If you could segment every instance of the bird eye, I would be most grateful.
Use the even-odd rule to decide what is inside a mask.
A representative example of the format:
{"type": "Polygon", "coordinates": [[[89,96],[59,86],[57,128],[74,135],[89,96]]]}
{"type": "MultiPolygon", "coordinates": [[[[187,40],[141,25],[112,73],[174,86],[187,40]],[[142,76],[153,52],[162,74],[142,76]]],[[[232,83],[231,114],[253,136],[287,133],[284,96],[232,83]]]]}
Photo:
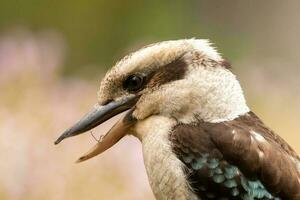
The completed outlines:
{"type": "Polygon", "coordinates": [[[131,92],[135,92],[141,89],[143,85],[143,77],[138,75],[130,75],[125,81],[123,84],[123,88],[131,92]]]}

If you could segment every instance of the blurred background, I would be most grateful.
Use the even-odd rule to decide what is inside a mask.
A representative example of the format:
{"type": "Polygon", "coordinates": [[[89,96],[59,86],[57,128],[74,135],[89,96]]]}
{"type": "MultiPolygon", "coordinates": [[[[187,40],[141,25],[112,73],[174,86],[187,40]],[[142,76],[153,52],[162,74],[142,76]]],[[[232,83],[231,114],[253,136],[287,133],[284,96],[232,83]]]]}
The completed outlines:
{"type": "MultiPolygon", "coordinates": [[[[142,158],[141,146],[135,137],[127,137],[111,149],[100,156],[81,164],[74,164],[75,160],[91,147],[95,142],[89,134],[84,135],[64,141],[62,145],[54,146],[53,142],[60,133],[87,112],[96,101],[96,93],[103,75],[116,61],[129,52],[147,44],[164,40],[187,38],[207,38],[214,42],[224,57],[231,61],[235,73],[241,82],[251,108],[271,127],[293,146],[300,153],[300,135],[298,126],[300,117],[300,46],[300,2],[295,0],[284,1],[278,0],[267,1],[255,0],[250,1],[230,0],[225,1],[213,0],[198,0],[182,1],[178,0],[126,1],[93,0],[87,1],[78,1],[62,0],[58,2],[50,0],[12,0],[8,1],[0,0],[0,176],[0,200],[70,199],[75,200],[117,199],[132,200],[145,199],[150,200],[154,199],[147,180],[142,158]]],[[[111,126],[112,122],[107,122],[95,131],[96,136],[103,133],[111,126]]]]}

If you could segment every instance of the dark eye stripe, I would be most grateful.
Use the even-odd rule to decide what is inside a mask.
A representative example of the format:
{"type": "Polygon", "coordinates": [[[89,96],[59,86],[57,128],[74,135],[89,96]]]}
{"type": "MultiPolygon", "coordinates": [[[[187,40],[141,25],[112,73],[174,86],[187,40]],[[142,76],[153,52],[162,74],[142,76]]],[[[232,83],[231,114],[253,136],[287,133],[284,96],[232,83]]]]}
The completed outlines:
{"type": "Polygon", "coordinates": [[[129,92],[136,92],[140,91],[144,88],[146,87],[151,88],[168,83],[173,81],[182,79],[184,76],[187,70],[187,64],[182,57],[166,65],[159,68],[158,70],[151,73],[146,76],[144,76],[140,74],[133,74],[128,76],[123,83],[123,89],[128,91],[129,92]]]}
{"type": "Polygon", "coordinates": [[[147,84],[147,87],[153,87],[161,85],[174,81],[179,80],[183,78],[187,70],[187,64],[182,57],[162,67],[152,75],[147,84]]]}

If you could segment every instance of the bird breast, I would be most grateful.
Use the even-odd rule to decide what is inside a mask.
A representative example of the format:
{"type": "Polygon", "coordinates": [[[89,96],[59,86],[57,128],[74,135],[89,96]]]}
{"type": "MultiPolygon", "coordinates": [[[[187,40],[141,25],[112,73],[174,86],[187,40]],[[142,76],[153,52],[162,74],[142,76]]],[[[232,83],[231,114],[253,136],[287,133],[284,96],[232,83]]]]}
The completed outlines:
{"type": "Polygon", "coordinates": [[[136,128],[136,136],[141,140],[143,147],[144,162],[151,187],[155,196],[159,200],[166,200],[164,199],[172,200],[174,199],[179,200],[183,200],[190,199],[188,200],[198,199],[189,188],[186,178],[183,171],[183,164],[176,156],[172,151],[168,135],[172,128],[175,124],[175,121],[165,117],[157,116],[152,116],[141,122],[139,122],[136,128]]]}

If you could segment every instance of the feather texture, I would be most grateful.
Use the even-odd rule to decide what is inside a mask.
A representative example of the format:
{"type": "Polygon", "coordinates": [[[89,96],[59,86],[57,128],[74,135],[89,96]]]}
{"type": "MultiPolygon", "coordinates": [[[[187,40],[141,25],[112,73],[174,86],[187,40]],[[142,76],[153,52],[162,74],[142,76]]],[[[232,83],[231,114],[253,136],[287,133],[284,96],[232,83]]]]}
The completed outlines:
{"type": "Polygon", "coordinates": [[[250,112],[234,120],[218,123],[199,122],[195,124],[180,124],[176,125],[170,135],[173,151],[186,166],[185,172],[191,186],[196,194],[202,199],[240,199],[244,200],[257,199],[269,199],[300,200],[300,175],[297,169],[296,163],[300,160],[296,153],[292,149],[283,139],[267,128],[254,113],[250,112]]]}

